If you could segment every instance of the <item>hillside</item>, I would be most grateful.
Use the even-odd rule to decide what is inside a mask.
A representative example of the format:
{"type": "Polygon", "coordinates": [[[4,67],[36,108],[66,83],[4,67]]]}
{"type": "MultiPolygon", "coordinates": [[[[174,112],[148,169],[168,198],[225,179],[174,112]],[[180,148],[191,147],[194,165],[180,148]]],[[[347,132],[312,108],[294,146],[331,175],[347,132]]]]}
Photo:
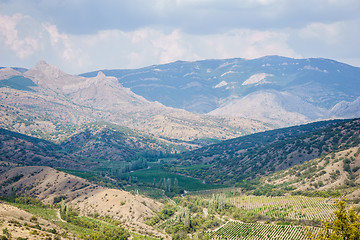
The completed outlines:
{"type": "Polygon", "coordinates": [[[19,196],[31,196],[37,198],[43,202],[52,204],[60,199],[65,199],[65,202],[80,212],[81,215],[92,215],[96,213],[102,216],[106,215],[123,222],[123,225],[130,229],[134,228],[138,231],[144,234],[146,232],[160,236],[163,236],[152,228],[144,223],[146,218],[154,216],[155,212],[161,209],[162,204],[153,200],[137,195],[133,195],[128,192],[114,189],[110,189],[96,185],[78,177],[47,167],[20,167],[14,168],[0,175],[1,196],[15,194],[19,196]]]}
{"type": "Polygon", "coordinates": [[[59,167],[65,169],[88,171],[96,171],[95,175],[106,174],[115,175],[119,177],[128,172],[149,167],[148,162],[156,161],[160,157],[166,157],[174,151],[179,151],[182,149],[164,140],[160,140],[144,135],[138,133],[130,129],[111,124],[101,123],[92,123],[94,124],[83,125],[73,130],[72,134],[68,133],[70,137],[64,141],[58,144],[42,139],[32,137],[0,128],[0,172],[8,169],[14,166],[42,166],[59,167]]]}
{"type": "Polygon", "coordinates": [[[266,175],[274,172],[279,171],[332,152],[358,146],[360,143],[359,132],[360,134],[360,119],[353,120],[320,122],[296,127],[275,130],[243,137],[208,146],[202,148],[188,153],[177,160],[177,164],[182,166],[173,166],[169,165],[169,170],[200,178],[213,183],[234,183],[243,179],[266,175]]]}
{"type": "MultiPolygon", "coordinates": [[[[353,109],[359,109],[359,98],[360,86],[359,81],[360,69],[355,67],[332,60],[319,58],[301,59],[296,59],[277,56],[267,56],[261,58],[248,60],[239,58],[216,60],[206,60],[190,62],[179,61],[167,64],[150,66],[138,69],[101,70],[106,76],[115,76],[123,86],[129,88],[135,93],[151,101],[157,101],[167,106],[188,110],[190,112],[220,116],[229,116],[244,117],[258,120],[277,125],[279,127],[296,125],[321,119],[338,118],[351,118],[360,117],[359,112],[353,109]]],[[[98,71],[84,74],[81,76],[92,77],[97,75],[98,71]]]]}
{"type": "Polygon", "coordinates": [[[2,224],[1,226],[3,230],[7,229],[1,233],[0,236],[5,236],[7,235],[12,237],[12,239],[25,239],[34,240],[51,238],[52,239],[62,234],[62,239],[73,239],[73,235],[67,230],[43,218],[37,217],[27,211],[23,210],[11,205],[1,202],[0,203],[0,220],[2,224]]]}
{"type": "Polygon", "coordinates": [[[89,158],[116,161],[125,161],[135,160],[142,157],[147,158],[160,156],[172,153],[177,150],[179,151],[184,149],[165,140],[157,139],[130,129],[113,124],[103,123],[93,123],[89,124],[83,125],[76,129],[74,133],[68,138],[59,144],[60,147],[68,153],[89,158]]]}
{"type": "Polygon", "coordinates": [[[360,192],[359,188],[360,184],[360,147],[354,147],[344,150],[331,153],[304,163],[273,174],[264,178],[264,183],[267,184],[273,185],[275,189],[281,189],[285,187],[285,185],[288,190],[292,188],[292,192],[302,191],[306,192],[321,191],[337,191],[345,196],[349,199],[360,199],[360,192]]]}
{"type": "Polygon", "coordinates": [[[16,165],[24,166],[29,165],[39,165],[77,169],[86,169],[95,164],[95,163],[81,161],[81,158],[61,152],[61,147],[51,142],[31,137],[21,134],[3,129],[0,129],[0,152],[1,170],[7,169],[7,166],[16,165]]]}

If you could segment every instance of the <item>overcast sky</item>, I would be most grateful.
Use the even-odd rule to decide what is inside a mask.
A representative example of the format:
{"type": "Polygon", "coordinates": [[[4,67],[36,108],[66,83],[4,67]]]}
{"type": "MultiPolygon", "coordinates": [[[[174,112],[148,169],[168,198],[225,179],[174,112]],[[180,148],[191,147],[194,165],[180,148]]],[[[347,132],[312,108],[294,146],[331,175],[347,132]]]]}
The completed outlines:
{"type": "Polygon", "coordinates": [[[360,66],[360,0],[354,0],[100,0],[0,0],[0,66],[20,66],[30,68],[40,60],[56,65],[66,72],[76,74],[101,69],[134,68],[180,60],[191,60],[240,57],[245,58],[255,58],[267,55],[279,55],[297,58],[319,57],[329,58],[356,66],[360,66]]]}

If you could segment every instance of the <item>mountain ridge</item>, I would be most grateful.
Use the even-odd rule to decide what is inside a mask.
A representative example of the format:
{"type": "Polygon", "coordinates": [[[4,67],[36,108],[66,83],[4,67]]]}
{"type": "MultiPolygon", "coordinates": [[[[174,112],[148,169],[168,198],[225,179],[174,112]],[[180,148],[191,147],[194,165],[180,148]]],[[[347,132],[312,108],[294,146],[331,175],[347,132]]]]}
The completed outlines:
{"type": "MultiPolygon", "coordinates": [[[[291,121],[298,112],[284,111],[277,112],[279,116],[272,120],[258,116],[256,111],[250,112],[240,106],[231,108],[238,101],[245,101],[247,96],[254,93],[260,96],[264,91],[271,90],[278,96],[285,94],[297,99],[306,104],[304,108],[307,115],[300,114],[303,118],[295,123],[297,124],[333,118],[351,118],[360,117],[359,112],[340,112],[336,113],[330,110],[341,101],[346,101],[358,106],[358,102],[353,102],[359,97],[360,87],[360,68],[341,63],[334,60],[319,58],[297,59],[278,56],[267,56],[260,58],[247,60],[240,58],[204,60],[188,62],[180,61],[159,65],[155,65],[137,69],[101,70],[105,75],[116,77],[121,84],[147,99],[153,101],[157,101],[165,105],[186,110],[197,113],[205,114],[209,113],[224,116],[234,116],[235,112],[239,115],[262,121],[266,119],[270,123],[282,127],[294,125],[291,121]],[[280,116],[289,117],[285,122],[280,116]]],[[[273,105],[280,101],[279,97],[268,100],[268,106],[273,105]]],[[[271,108],[262,106],[258,111],[269,112],[271,108]]],[[[97,71],[80,75],[84,76],[95,76],[97,71]]],[[[287,107],[280,104],[278,108],[283,110],[287,107]]]]}
{"type": "Polygon", "coordinates": [[[263,124],[259,121],[250,120],[231,117],[222,117],[199,115],[183,110],[165,106],[158,102],[152,102],[124,87],[113,77],[109,77],[99,72],[95,77],[89,78],[67,74],[61,71],[58,67],[50,65],[43,61],[41,61],[23,74],[16,72],[16,77],[21,77],[23,82],[33,83],[16,87],[12,83],[13,77],[9,75],[10,69],[0,69],[0,74],[11,78],[0,80],[0,90],[2,114],[7,121],[1,122],[2,127],[29,134],[33,134],[39,130],[45,134],[54,133],[63,125],[79,125],[94,122],[109,122],[128,127],[161,138],[188,141],[205,138],[213,138],[224,139],[271,128],[271,126],[263,124]],[[52,126],[48,128],[42,125],[52,126]]]}

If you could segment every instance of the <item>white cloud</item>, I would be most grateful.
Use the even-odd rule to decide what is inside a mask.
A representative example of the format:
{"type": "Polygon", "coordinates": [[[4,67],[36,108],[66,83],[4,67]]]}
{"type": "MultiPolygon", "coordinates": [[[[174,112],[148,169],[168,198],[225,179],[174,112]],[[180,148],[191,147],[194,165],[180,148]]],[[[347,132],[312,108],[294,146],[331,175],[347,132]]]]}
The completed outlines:
{"type": "Polygon", "coordinates": [[[60,56],[66,61],[75,61],[80,53],[75,53],[77,52],[73,50],[73,47],[70,38],[67,34],[60,34],[56,26],[48,23],[42,24],[42,26],[49,34],[49,39],[52,47],[58,51],[59,55],[60,56]]]}
{"type": "Polygon", "coordinates": [[[12,17],[5,16],[1,17],[2,25],[0,34],[5,37],[5,42],[16,54],[21,59],[25,57],[33,58],[34,63],[40,59],[44,59],[70,73],[77,73],[104,68],[132,68],[180,60],[194,60],[210,58],[227,58],[238,57],[253,58],[271,54],[291,56],[297,55],[287,46],[287,35],[279,32],[269,31],[257,31],[246,29],[241,29],[229,31],[223,34],[196,35],[185,33],[178,29],[167,32],[152,28],[146,28],[133,31],[111,30],[106,30],[90,35],[78,35],[61,33],[55,25],[48,23],[39,23],[30,18],[26,18],[20,15],[16,15],[12,17]],[[17,24],[20,20],[30,22],[35,33],[27,32],[23,39],[19,39],[17,24]]]}
{"type": "Polygon", "coordinates": [[[254,58],[269,55],[276,54],[295,57],[297,56],[287,45],[287,35],[282,33],[267,31],[237,30],[230,31],[225,34],[197,35],[186,34],[177,29],[167,33],[149,28],[129,32],[125,32],[118,30],[113,30],[103,31],[91,36],[76,36],[76,47],[81,48],[81,52],[87,52],[92,60],[97,59],[96,65],[90,66],[94,68],[108,67],[106,68],[131,68],[160,63],[165,63],[178,60],[194,60],[210,58],[228,58],[237,57],[254,58]]]}
{"type": "MultiPolygon", "coordinates": [[[[2,54],[0,61],[0,66],[21,66],[30,67],[35,64],[38,60],[43,59],[58,66],[65,71],[71,73],[79,73],[106,68],[133,68],[180,60],[190,60],[239,57],[246,58],[255,58],[267,55],[281,55],[291,57],[329,57],[337,60],[348,59],[353,62],[359,63],[359,51],[354,49],[360,34],[357,19],[350,22],[341,21],[328,23],[316,22],[310,23],[303,27],[295,28],[257,30],[248,28],[233,28],[220,33],[201,33],[195,34],[185,31],[181,28],[165,28],[150,26],[129,31],[117,29],[103,30],[88,34],[70,34],[60,30],[59,26],[47,21],[41,22],[32,17],[17,14],[15,15],[0,15],[0,50],[2,54]],[[331,56],[325,55],[332,52],[331,56]]],[[[183,5],[196,4],[200,5],[209,3],[216,4],[216,1],[208,0],[202,0],[193,2],[189,0],[182,0],[178,3],[183,5]]],[[[252,4],[272,5],[275,0],[254,0],[252,4]]],[[[166,1],[159,0],[158,8],[167,8],[166,1]]]]}
{"type": "Polygon", "coordinates": [[[211,58],[211,55],[223,58],[237,57],[252,58],[261,57],[265,55],[280,55],[294,57],[299,57],[288,45],[287,42],[288,35],[283,33],[272,31],[259,31],[247,29],[238,29],[227,32],[225,34],[202,36],[197,40],[197,48],[201,49],[201,53],[200,56],[206,56],[206,58],[211,58]],[[210,53],[207,56],[206,52],[210,53]]]}
{"type": "Polygon", "coordinates": [[[27,20],[28,17],[24,16],[20,14],[16,14],[12,16],[0,15],[0,43],[3,44],[12,50],[21,60],[33,54],[38,48],[38,42],[34,37],[28,36],[21,37],[19,31],[21,31],[21,27],[19,26],[22,22],[27,20]]]}
{"type": "Polygon", "coordinates": [[[300,30],[298,34],[301,38],[308,39],[315,39],[322,40],[327,43],[330,44],[334,44],[338,42],[340,36],[341,30],[344,26],[345,22],[341,22],[329,23],[330,24],[315,22],[309,24],[304,28],[300,30]]]}

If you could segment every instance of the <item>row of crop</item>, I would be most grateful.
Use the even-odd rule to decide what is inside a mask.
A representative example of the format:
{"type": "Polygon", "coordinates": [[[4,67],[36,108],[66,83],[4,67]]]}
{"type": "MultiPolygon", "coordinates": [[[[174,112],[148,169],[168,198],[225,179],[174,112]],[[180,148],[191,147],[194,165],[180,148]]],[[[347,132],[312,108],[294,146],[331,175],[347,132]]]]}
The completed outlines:
{"type": "Polygon", "coordinates": [[[327,219],[333,218],[333,214],[334,206],[326,202],[326,199],[317,197],[291,196],[272,197],[258,196],[238,196],[227,198],[227,202],[234,205],[239,208],[246,210],[250,210],[254,211],[271,218],[277,218],[281,217],[289,219],[304,220],[327,219]]]}
{"type": "MultiPolygon", "coordinates": [[[[283,225],[264,224],[250,223],[244,223],[236,221],[230,221],[218,230],[211,232],[206,233],[211,239],[220,240],[226,239],[229,240],[247,239],[256,240],[268,240],[272,239],[281,240],[297,240],[308,239],[306,234],[307,228],[299,226],[283,225]]],[[[312,228],[311,231],[317,231],[316,229],[312,228]]]]}

